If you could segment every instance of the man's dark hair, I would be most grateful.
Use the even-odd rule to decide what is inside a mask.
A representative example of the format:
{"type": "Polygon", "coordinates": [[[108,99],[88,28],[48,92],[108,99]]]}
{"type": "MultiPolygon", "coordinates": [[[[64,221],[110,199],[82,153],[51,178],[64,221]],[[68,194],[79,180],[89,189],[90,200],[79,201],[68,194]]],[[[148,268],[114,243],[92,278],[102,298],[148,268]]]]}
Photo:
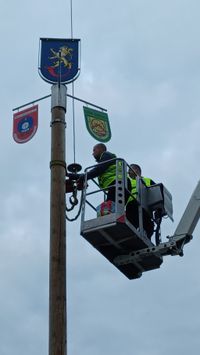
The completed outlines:
{"type": "Polygon", "coordinates": [[[137,170],[141,176],[142,170],[141,172],[141,167],[137,164],[131,164],[130,166],[133,170],[137,170]]]}

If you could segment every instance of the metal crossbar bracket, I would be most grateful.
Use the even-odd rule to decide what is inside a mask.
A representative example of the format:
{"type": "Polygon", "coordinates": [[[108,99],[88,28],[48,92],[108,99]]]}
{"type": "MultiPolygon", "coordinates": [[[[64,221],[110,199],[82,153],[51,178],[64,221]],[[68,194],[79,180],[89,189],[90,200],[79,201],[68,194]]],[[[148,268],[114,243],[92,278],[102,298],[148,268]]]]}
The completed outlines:
{"type": "Polygon", "coordinates": [[[142,249],[131,253],[128,255],[123,255],[119,256],[114,259],[114,263],[116,266],[125,265],[126,265],[130,263],[136,264],[135,263],[140,261],[144,258],[148,256],[154,255],[160,257],[169,255],[174,256],[176,255],[183,256],[183,248],[185,244],[189,242],[192,238],[192,236],[187,235],[183,235],[178,237],[177,236],[171,237],[169,238],[169,242],[163,243],[162,243],[158,246],[156,246],[149,248],[142,249]]]}

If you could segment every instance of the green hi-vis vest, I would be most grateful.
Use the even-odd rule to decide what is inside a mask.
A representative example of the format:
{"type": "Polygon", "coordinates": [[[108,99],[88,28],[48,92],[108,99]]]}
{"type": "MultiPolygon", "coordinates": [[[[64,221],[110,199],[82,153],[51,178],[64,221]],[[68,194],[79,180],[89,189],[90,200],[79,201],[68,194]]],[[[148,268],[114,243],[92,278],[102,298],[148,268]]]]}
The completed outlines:
{"type": "MultiPolygon", "coordinates": [[[[100,175],[99,175],[98,179],[100,188],[107,188],[116,178],[116,162],[115,162],[108,166],[108,168],[100,175]]],[[[112,159],[116,158],[116,155],[114,154],[112,154],[112,159]]]]}
{"type": "MultiPolygon", "coordinates": [[[[128,203],[133,200],[136,199],[137,195],[136,186],[136,179],[130,178],[129,178],[131,183],[131,192],[132,196],[129,196],[127,204],[128,203]]],[[[151,186],[151,180],[150,178],[142,177],[142,179],[145,183],[146,186],[151,186]]]]}

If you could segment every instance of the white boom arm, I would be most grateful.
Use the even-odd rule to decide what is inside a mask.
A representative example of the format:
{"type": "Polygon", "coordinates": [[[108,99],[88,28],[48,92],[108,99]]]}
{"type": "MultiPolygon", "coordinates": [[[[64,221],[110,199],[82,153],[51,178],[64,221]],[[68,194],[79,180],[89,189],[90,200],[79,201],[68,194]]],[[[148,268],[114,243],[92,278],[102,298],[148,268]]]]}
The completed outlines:
{"type": "Polygon", "coordinates": [[[189,235],[191,236],[197,224],[200,217],[200,181],[199,181],[190,199],[181,219],[175,231],[174,236],[175,237],[182,235],[189,235]]]}
{"type": "Polygon", "coordinates": [[[183,256],[183,249],[185,244],[189,242],[192,238],[192,234],[195,228],[200,217],[200,181],[199,181],[190,199],[188,204],[178,225],[173,236],[168,237],[169,241],[161,243],[157,246],[140,250],[128,256],[122,256],[119,262],[123,263],[127,263],[131,262],[133,263],[138,261],[138,258],[146,257],[151,254],[155,254],[161,256],[172,255],[176,255],[183,256]]]}

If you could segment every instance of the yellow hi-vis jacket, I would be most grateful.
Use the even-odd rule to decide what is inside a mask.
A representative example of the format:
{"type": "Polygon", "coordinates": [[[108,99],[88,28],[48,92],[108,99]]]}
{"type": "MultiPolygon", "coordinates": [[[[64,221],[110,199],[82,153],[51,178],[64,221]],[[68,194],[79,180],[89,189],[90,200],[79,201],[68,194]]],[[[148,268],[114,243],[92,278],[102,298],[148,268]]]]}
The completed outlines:
{"type": "MultiPolygon", "coordinates": [[[[135,200],[137,196],[136,185],[136,179],[132,178],[129,177],[129,179],[131,183],[131,196],[129,196],[128,200],[127,204],[128,203],[134,200],[134,198],[135,200]]],[[[144,182],[146,186],[150,186],[152,185],[152,181],[151,179],[146,177],[142,177],[142,179],[144,182]]]]}
{"type": "MultiPolygon", "coordinates": [[[[112,162],[102,174],[98,176],[99,186],[102,188],[106,188],[114,182],[116,178],[116,162],[112,162]]],[[[117,158],[116,157],[116,155],[114,154],[113,153],[111,159],[117,158]]]]}

